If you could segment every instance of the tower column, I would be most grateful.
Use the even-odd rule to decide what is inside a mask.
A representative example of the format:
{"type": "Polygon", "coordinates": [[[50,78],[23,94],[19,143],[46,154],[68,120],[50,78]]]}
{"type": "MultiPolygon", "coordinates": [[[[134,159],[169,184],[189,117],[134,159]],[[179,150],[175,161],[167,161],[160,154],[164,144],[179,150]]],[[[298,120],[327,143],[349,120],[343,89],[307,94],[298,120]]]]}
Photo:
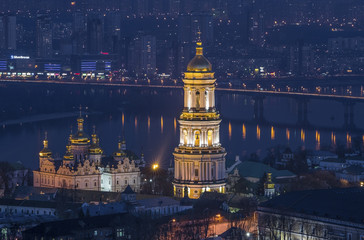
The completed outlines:
{"type": "Polygon", "coordinates": [[[201,181],[202,180],[201,177],[201,162],[199,162],[198,165],[198,170],[199,172],[198,177],[199,179],[197,180],[201,181]]]}
{"type": "Polygon", "coordinates": [[[175,169],[176,167],[175,172],[175,179],[179,179],[179,160],[175,165],[175,169]]]}

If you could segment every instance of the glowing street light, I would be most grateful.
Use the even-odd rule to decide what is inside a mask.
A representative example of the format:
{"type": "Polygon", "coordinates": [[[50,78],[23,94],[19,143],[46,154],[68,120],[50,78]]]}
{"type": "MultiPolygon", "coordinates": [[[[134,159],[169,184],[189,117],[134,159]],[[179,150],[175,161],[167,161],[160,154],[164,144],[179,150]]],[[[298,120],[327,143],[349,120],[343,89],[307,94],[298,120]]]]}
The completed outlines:
{"type": "Polygon", "coordinates": [[[152,165],[152,169],[155,170],[157,170],[159,168],[159,164],[157,163],[156,163],[152,165]]]}

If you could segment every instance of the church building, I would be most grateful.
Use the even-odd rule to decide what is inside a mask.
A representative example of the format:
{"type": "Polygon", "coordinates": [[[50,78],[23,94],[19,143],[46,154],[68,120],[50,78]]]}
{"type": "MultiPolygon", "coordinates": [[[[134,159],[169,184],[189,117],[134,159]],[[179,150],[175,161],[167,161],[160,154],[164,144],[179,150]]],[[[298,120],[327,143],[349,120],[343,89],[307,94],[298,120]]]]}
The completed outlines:
{"type": "Polygon", "coordinates": [[[117,151],[110,157],[105,156],[102,149],[99,144],[99,139],[94,129],[91,140],[84,131],[84,120],[81,116],[77,119],[78,129],[76,134],[69,135],[69,142],[67,146],[65,155],[60,159],[54,159],[51,151],[48,147],[48,143],[47,136],[43,142],[44,147],[39,154],[39,169],[33,172],[34,178],[33,187],[60,188],[88,190],[115,192],[121,192],[125,190],[128,185],[136,192],[140,191],[141,178],[139,166],[143,166],[143,156],[141,160],[136,159],[130,160],[127,153],[125,141],[119,141],[117,151]]]}
{"type": "Polygon", "coordinates": [[[225,160],[226,152],[220,143],[220,137],[219,133],[221,120],[215,106],[215,84],[216,80],[212,71],[212,66],[208,60],[203,56],[203,49],[201,40],[197,40],[196,55],[189,63],[183,79],[184,85],[184,106],[183,111],[178,121],[180,125],[180,143],[173,153],[174,157],[174,195],[178,197],[184,197],[187,193],[189,198],[195,199],[200,197],[203,192],[208,191],[225,192],[226,179],[225,170],[225,160]]]}

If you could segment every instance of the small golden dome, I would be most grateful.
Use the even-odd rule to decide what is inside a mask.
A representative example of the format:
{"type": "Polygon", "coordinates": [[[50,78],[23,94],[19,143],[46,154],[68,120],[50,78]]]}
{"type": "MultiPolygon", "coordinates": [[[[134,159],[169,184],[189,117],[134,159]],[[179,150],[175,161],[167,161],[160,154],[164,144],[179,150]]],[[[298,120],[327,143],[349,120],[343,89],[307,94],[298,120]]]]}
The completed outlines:
{"type": "Polygon", "coordinates": [[[45,138],[43,142],[43,149],[39,152],[39,156],[42,157],[51,157],[52,155],[52,153],[48,147],[47,133],[45,133],[45,138]]]}
{"type": "Polygon", "coordinates": [[[66,148],[67,150],[65,155],[64,156],[64,160],[74,160],[74,157],[71,151],[71,149],[70,145],[67,145],[66,148]]]}
{"type": "Polygon", "coordinates": [[[96,134],[95,131],[95,127],[94,129],[94,133],[92,135],[92,143],[89,149],[89,153],[92,155],[102,155],[103,151],[100,147],[99,144],[99,139],[96,134]]]}
{"type": "Polygon", "coordinates": [[[188,63],[187,70],[189,72],[211,72],[212,70],[212,66],[210,62],[203,56],[203,51],[202,42],[200,41],[198,41],[196,45],[196,56],[188,63]]]}

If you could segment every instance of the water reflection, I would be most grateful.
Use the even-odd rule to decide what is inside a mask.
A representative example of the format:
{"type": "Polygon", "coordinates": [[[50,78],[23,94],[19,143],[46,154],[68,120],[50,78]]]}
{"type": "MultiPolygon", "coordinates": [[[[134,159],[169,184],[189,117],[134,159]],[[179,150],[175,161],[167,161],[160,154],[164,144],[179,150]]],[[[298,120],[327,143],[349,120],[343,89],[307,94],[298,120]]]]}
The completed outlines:
{"type": "Polygon", "coordinates": [[[331,132],[331,144],[334,149],[336,146],[336,136],[334,132],[331,132]]]}
{"type": "Polygon", "coordinates": [[[275,138],[275,130],[273,126],[271,126],[271,140],[274,140],[275,138]]]}
{"type": "Polygon", "coordinates": [[[315,135],[316,144],[315,148],[316,150],[320,150],[321,146],[321,141],[320,132],[316,130],[315,135]]]}
{"type": "MultiPolygon", "coordinates": [[[[243,140],[246,140],[246,127],[244,123],[242,126],[242,134],[243,140]]],[[[364,140],[364,135],[363,138],[364,140]]]]}
{"type": "Polygon", "coordinates": [[[228,132],[229,136],[229,140],[231,140],[232,135],[232,131],[231,122],[229,122],[228,132]]]}
{"type": "Polygon", "coordinates": [[[301,142],[304,143],[305,143],[305,130],[303,129],[301,129],[301,142]]]}
{"type": "MultiPolygon", "coordinates": [[[[237,155],[248,157],[252,152],[259,153],[262,158],[266,153],[265,149],[280,145],[288,145],[291,149],[295,149],[304,147],[308,149],[323,149],[340,141],[348,147],[352,147],[352,143],[357,136],[364,141],[364,132],[342,130],[344,111],[332,111],[340,108],[342,104],[315,100],[310,100],[309,104],[310,120],[310,125],[306,127],[296,127],[297,118],[296,109],[292,107],[297,101],[287,98],[279,98],[267,97],[264,102],[264,121],[257,123],[253,118],[254,104],[247,96],[237,95],[227,99],[231,95],[225,94],[220,101],[219,109],[222,115],[220,135],[221,144],[226,148],[228,159],[232,159],[237,155]]],[[[96,125],[100,138],[100,143],[106,154],[110,154],[115,151],[117,136],[123,133],[127,142],[127,147],[139,155],[142,145],[145,152],[146,161],[158,159],[162,162],[168,163],[172,156],[173,149],[178,145],[179,137],[177,118],[183,105],[183,93],[173,94],[174,101],[166,101],[165,95],[154,92],[152,97],[143,95],[135,102],[129,101],[123,106],[113,106],[109,108],[111,113],[103,114],[92,114],[85,120],[85,124],[89,126],[96,125]],[[145,102],[151,103],[150,99],[154,99],[153,105],[144,106],[145,102]],[[122,112],[115,110],[123,108],[122,112]]],[[[31,167],[38,167],[38,153],[42,147],[43,132],[47,129],[49,133],[50,147],[53,152],[63,156],[69,133],[69,125],[75,126],[76,118],[70,117],[40,122],[19,124],[0,128],[0,159],[11,159],[18,153],[20,161],[28,161],[31,167]]],[[[359,111],[355,111],[355,124],[358,128],[363,129],[363,114],[359,111]]],[[[127,99],[131,99],[136,95],[131,91],[120,91],[127,99]]],[[[124,101],[114,100],[118,95],[117,91],[112,93],[113,103],[120,103],[124,101]]],[[[102,112],[102,109],[91,108],[90,112],[102,112]]],[[[84,98],[82,94],[82,98],[72,99],[73,104],[84,98]]],[[[104,94],[100,91],[96,91],[101,100],[104,94]]],[[[60,114],[69,110],[65,108],[59,111],[60,114]]],[[[361,106],[359,102],[355,107],[360,110],[361,106]]],[[[88,133],[92,132],[91,128],[88,128],[88,133]]],[[[106,106],[107,103],[99,105],[106,106]]]]}
{"type": "Polygon", "coordinates": [[[150,121],[150,117],[149,114],[147,119],[148,129],[148,135],[150,132],[150,124],[151,126],[150,121]]]}
{"type": "Polygon", "coordinates": [[[163,121],[163,117],[162,115],[160,121],[161,128],[161,132],[163,135],[164,126],[163,121]]]}
{"type": "Polygon", "coordinates": [[[348,132],[346,135],[346,145],[347,149],[351,149],[352,145],[352,141],[351,136],[348,132]]]}

